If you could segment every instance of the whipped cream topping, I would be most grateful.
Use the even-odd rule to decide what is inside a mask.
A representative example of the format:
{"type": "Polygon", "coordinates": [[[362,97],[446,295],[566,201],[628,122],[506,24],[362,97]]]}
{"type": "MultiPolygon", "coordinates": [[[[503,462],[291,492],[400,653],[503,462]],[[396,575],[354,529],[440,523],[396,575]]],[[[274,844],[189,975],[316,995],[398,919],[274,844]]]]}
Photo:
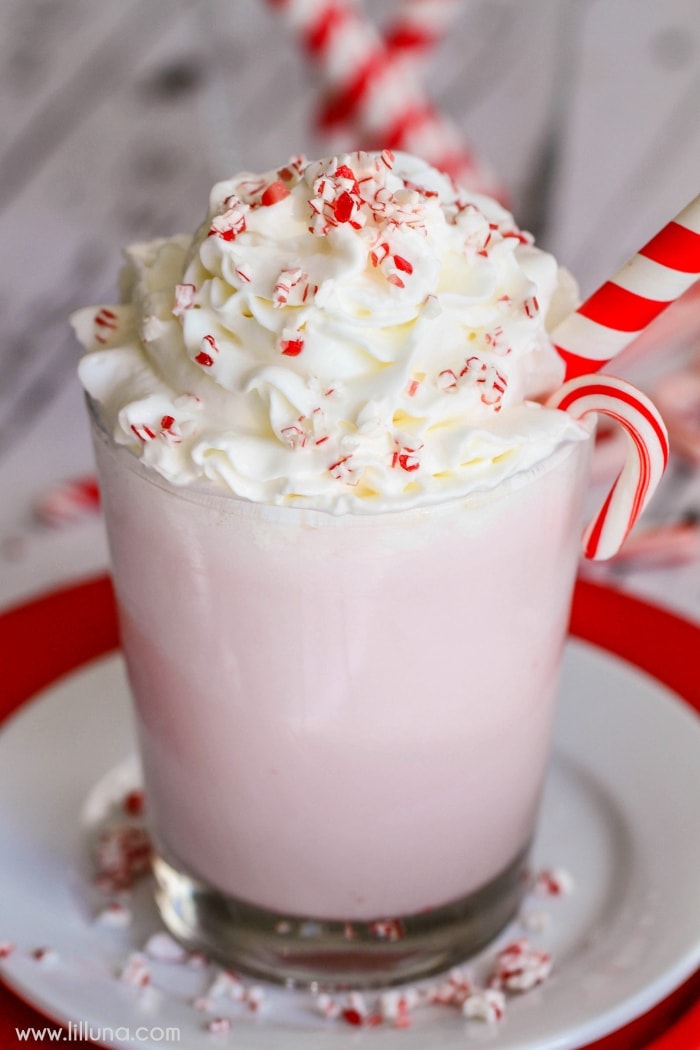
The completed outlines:
{"type": "Polygon", "coordinates": [[[560,444],[588,434],[565,412],[542,407],[535,399],[560,386],[564,369],[547,333],[577,305],[575,283],[494,200],[467,192],[414,156],[387,152],[350,154],[310,163],[300,157],[265,175],[242,174],[213,187],[207,218],[196,233],[129,247],[121,284],[121,305],[83,309],[73,316],[75,331],[88,352],[80,362],[80,378],[117,443],[131,447],[146,463],[175,484],[206,483],[255,501],[313,507],[338,513],[384,511],[437,502],[491,487],[543,460],[560,444]]]}

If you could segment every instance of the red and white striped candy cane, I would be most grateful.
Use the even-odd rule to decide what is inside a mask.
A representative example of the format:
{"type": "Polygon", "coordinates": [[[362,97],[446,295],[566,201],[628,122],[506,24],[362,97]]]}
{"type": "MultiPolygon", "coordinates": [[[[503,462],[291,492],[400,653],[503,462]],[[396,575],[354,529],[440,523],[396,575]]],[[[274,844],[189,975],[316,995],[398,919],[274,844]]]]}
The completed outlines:
{"type": "Polygon", "coordinates": [[[604,284],[554,330],[552,338],[559,353],[566,365],[565,379],[597,371],[635,339],[664,309],[678,298],[700,277],[700,196],[698,196],[655,236],[609,280],[604,284]]]}
{"type": "Polygon", "coordinates": [[[97,517],[100,512],[100,495],[97,480],[93,475],[64,481],[51,486],[36,502],[34,508],[34,515],[42,524],[56,528],[77,524],[97,517]]]}
{"type": "Polygon", "coordinates": [[[479,162],[466,145],[456,124],[446,118],[431,104],[416,72],[402,60],[402,48],[389,48],[382,35],[355,0],[268,0],[282,14],[320,70],[330,93],[318,116],[320,130],[328,132],[343,124],[353,126],[361,147],[399,149],[417,154],[467,187],[496,196],[503,195],[491,172],[479,162]]]}
{"type": "Polygon", "coordinates": [[[569,381],[547,400],[547,407],[565,410],[579,420],[590,413],[602,413],[620,424],[629,436],[629,452],[624,466],[598,513],[584,531],[583,547],[586,558],[600,560],[612,557],[619,549],[653,494],[662,476],[668,460],[669,449],[666,428],[656,408],[647,396],[630,384],[616,377],[602,376],[580,376],[569,381]]]}
{"type": "Polygon", "coordinates": [[[390,52],[399,53],[406,59],[419,61],[425,59],[436,47],[444,37],[459,11],[464,5],[464,0],[402,0],[398,7],[397,14],[384,32],[386,46],[390,52]]]}

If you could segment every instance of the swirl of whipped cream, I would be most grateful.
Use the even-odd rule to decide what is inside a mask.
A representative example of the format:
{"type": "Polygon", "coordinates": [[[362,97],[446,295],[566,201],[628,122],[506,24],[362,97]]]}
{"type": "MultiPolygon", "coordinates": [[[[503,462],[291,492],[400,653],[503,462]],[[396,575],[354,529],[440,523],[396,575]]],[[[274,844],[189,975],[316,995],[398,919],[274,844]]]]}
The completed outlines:
{"type": "Polygon", "coordinates": [[[547,333],[576,306],[576,287],[568,274],[518,230],[511,215],[491,199],[468,193],[416,157],[386,152],[352,154],[309,163],[298,156],[281,169],[262,175],[242,174],[213,187],[207,218],[193,237],[177,236],[130,247],[122,276],[121,305],[84,309],[73,316],[74,327],[87,352],[80,362],[80,378],[118,444],[128,445],[148,464],[175,484],[210,483],[255,501],[305,506],[337,512],[385,511],[441,501],[491,487],[543,460],[560,444],[588,434],[565,413],[543,407],[535,399],[560,385],[564,369],[547,333]]]}

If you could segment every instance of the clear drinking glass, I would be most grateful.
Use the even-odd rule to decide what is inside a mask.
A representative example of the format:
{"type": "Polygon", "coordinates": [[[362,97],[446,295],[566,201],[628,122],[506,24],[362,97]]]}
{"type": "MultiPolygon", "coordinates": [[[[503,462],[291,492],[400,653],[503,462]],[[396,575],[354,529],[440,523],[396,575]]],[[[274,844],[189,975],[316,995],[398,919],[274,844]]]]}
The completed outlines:
{"type": "Polygon", "coordinates": [[[487,492],[421,509],[379,514],[334,516],[323,512],[257,504],[227,494],[171,485],[113,442],[93,415],[93,430],[110,542],[123,645],[135,706],[156,861],[157,900],[164,922],[178,938],[225,963],[271,979],[333,987],[390,985],[440,970],[478,950],[511,919],[518,908],[548,755],[560,664],[578,555],[581,512],[591,440],[567,443],[536,468],[487,492]]]}

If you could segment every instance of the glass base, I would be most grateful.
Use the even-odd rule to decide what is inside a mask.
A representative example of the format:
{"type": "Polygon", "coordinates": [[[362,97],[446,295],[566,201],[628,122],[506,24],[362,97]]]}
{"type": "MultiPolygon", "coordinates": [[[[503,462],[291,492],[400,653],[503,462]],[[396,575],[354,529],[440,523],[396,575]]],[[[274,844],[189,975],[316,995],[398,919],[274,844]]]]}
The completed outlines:
{"type": "Polygon", "coordinates": [[[182,872],[158,855],[155,860],[156,898],[163,921],[173,935],[191,949],[200,950],[225,967],[288,986],[332,990],[386,987],[421,978],[445,970],[477,952],[498,934],[517,913],[525,887],[526,849],[497,877],[474,892],[446,906],[399,918],[347,922],[300,918],[257,908],[224,894],[182,872]]]}

